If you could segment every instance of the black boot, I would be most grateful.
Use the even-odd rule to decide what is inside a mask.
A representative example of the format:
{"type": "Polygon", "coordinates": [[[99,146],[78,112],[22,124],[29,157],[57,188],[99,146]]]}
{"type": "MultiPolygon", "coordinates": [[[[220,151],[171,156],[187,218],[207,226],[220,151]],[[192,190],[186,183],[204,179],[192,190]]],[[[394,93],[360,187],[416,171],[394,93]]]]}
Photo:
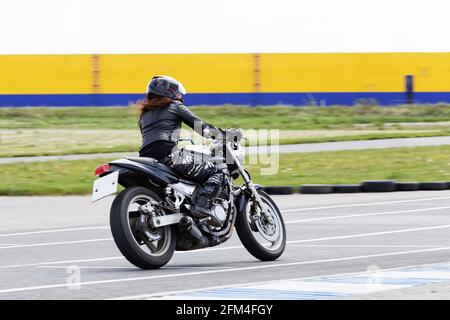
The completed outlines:
{"type": "Polygon", "coordinates": [[[197,190],[196,191],[192,199],[193,203],[192,211],[193,215],[205,217],[210,217],[211,219],[209,224],[215,227],[219,227],[223,225],[224,219],[216,216],[212,210],[214,205],[214,201],[217,197],[222,191],[222,174],[215,174],[209,178],[203,187],[197,190]]]}

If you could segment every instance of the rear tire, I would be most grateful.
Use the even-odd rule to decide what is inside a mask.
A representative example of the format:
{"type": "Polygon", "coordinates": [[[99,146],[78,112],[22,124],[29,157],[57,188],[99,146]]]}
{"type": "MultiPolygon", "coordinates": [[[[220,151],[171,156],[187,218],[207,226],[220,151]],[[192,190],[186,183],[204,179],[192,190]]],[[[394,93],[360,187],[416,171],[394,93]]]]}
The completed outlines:
{"type": "Polygon", "coordinates": [[[126,189],[119,193],[113,202],[110,213],[110,221],[112,234],[115,242],[120,251],[129,262],[138,267],[144,269],[155,269],[164,266],[172,257],[175,249],[176,241],[176,236],[175,231],[171,225],[156,229],[161,234],[164,241],[158,252],[159,245],[159,239],[157,245],[153,245],[151,241],[149,245],[142,239],[146,236],[133,228],[135,221],[130,218],[132,214],[136,215],[136,211],[129,211],[130,207],[139,205],[145,203],[145,199],[152,199],[156,201],[161,201],[160,197],[149,189],[142,187],[133,186],[126,189]],[[149,246],[155,246],[155,253],[152,252],[149,246]],[[136,200],[136,205],[132,203],[136,200]],[[149,252],[144,251],[147,248],[149,252]]]}
{"type": "Polygon", "coordinates": [[[248,198],[244,206],[244,212],[238,212],[236,219],[236,230],[241,242],[248,251],[251,254],[258,259],[264,261],[272,261],[278,259],[284,251],[286,243],[286,232],[284,222],[280,211],[275,203],[268,194],[261,190],[257,190],[269,210],[270,207],[271,214],[277,220],[280,234],[272,246],[265,246],[258,241],[257,237],[259,231],[252,230],[250,219],[250,211],[252,200],[248,198]]]}

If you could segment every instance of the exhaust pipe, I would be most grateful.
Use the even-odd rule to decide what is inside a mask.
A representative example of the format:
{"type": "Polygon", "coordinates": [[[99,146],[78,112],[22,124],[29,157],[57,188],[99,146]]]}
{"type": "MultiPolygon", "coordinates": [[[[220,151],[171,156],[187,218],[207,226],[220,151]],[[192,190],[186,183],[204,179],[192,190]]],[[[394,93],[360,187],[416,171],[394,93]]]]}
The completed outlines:
{"type": "Polygon", "coordinates": [[[235,224],[236,218],[236,213],[230,222],[229,230],[226,234],[222,236],[209,238],[203,235],[200,230],[194,222],[192,218],[188,216],[185,216],[180,220],[179,225],[180,229],[187,232],[194,238],[199,241],[193,245],[188,248],[181,248],[176,250],[191,250],[203,248],[216,246],[228,240],[231,236],[233,232],[233,228],[235,224]]]}
{"type": "Polygon", "coordinates": [[[192,218],[188,216],[184,216],[184,217],[180,219],[179,225],[182,230],[186,231],[192,236],[196,239],[200,241],[204,240],[205,237],[202,234],[200,230],[195,223],[194,223],[192,218]]]}

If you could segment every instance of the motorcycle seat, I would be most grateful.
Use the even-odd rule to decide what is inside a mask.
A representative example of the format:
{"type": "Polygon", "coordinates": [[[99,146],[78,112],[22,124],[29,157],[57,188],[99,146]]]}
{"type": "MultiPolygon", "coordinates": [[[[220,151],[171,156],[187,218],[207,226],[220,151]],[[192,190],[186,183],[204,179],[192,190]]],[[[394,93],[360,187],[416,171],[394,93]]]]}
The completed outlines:
{"type": "Polygon", "coordinates": [[[150,166],[155,167],[172,175],[178,177],[178,181],[181,182],[192,185],[196,186],[199,184],[196,182],[182,177],[168,166],[160,162],[153,158],[145,157],[126,157],[126,159],[143,164],[150,166]]]}
{"type": "Polygon", "coordinates": [[[145,157],[126,157],[126,159],[143,164],[154,167],[171,174],[175,176],[179,176],[176,172],[166,165],[160,162],[153,158],[145,157]]]}

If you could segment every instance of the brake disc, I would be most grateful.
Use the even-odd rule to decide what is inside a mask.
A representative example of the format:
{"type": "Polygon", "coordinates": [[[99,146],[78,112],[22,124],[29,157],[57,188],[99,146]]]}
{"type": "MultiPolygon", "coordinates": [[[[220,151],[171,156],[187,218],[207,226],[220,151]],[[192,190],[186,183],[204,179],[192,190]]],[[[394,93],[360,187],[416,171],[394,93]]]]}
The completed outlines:
{"type": "Polygon", "coordinates": [[[255,220],[255,224],[258,231],[265,240],[272,242],[276,241],[279,237],[280,231],[279,224],[279,220],[277,216],[275,215],[270,211],[269,212],[273,219],[273,223],[272,223],[261,221],[265,218],[262,216],[255,220]]]}

